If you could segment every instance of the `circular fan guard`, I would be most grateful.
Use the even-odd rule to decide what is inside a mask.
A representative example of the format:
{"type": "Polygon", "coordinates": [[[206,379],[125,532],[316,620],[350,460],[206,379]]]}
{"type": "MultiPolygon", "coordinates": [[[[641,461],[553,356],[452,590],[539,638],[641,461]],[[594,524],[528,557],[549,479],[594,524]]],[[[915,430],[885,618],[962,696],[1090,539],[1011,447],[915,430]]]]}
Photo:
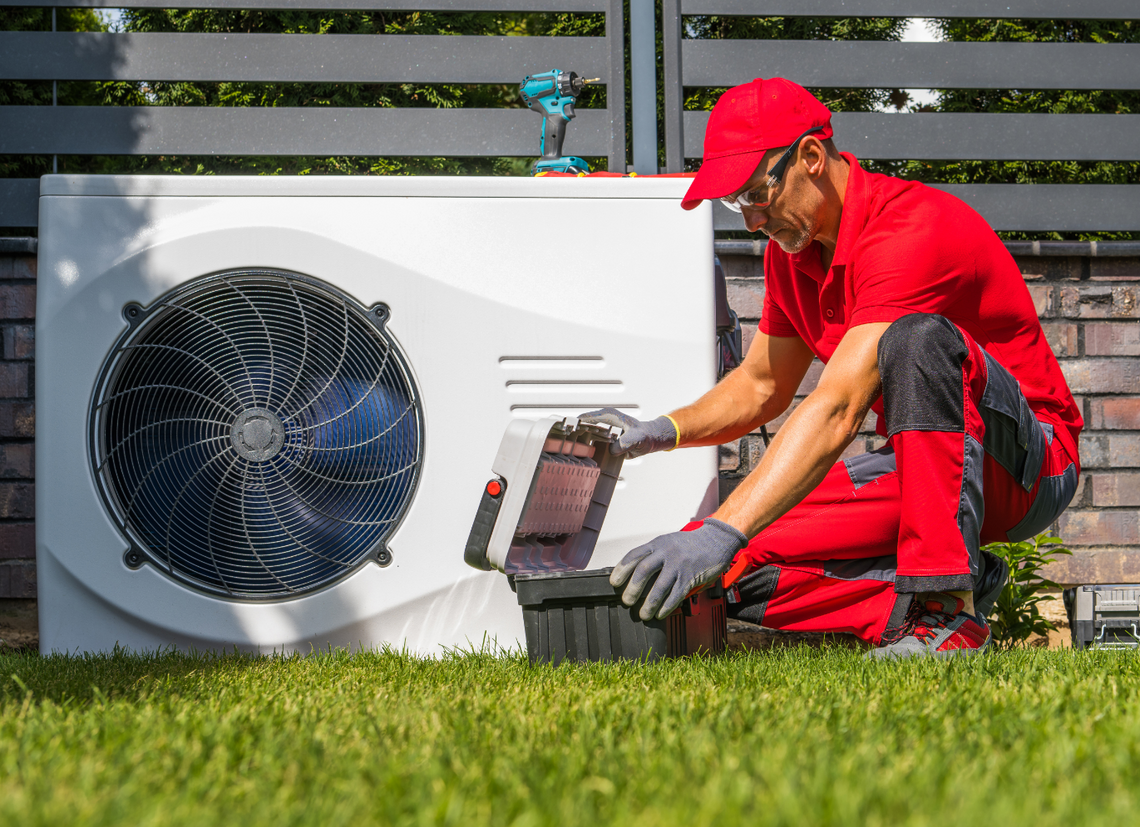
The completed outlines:
{"type": "Polygon", "coordinates": [[[128,564],[142,563],[142,554],[167,574],[200,590],[249,600],[294,596],[337,581],[365,561],[391,562],[385,543],[411,502],[424,447],[419,396],[398,347],[382,327],[389,313],[382,305],[367,311],[328,286],[291,273],[243,269],[198,279],[171,293],[148,310],[130,304],[124,314],[132,326],[109,355],[96,388],[90,420],[91,457],[107,507],[135,546],[127,555],[128,564]]]}

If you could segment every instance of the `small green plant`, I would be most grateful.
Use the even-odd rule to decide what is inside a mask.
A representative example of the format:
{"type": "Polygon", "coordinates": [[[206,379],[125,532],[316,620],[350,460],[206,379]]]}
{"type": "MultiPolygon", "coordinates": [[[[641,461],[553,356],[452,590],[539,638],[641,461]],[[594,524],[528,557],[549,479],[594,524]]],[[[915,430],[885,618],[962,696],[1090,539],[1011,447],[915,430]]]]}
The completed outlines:
{"type": "Polygon", "coordinates": [[[1009,566],[1010,576],[988,619],[990,624],[994,642],[1001,648],[1010,648],[1024,643],[1032,636],[1041,636],[1057,629],[1056,625],[1040,614],[1039,603],[1057,598],[1045,591],[1059,589],[1060,585],[1041,575],[1041,570],[1061,556],[1073,554],[1070,550],[1061,545],[1062,539],[1045,532],[1028,541],[988,544],[985,549],[1005,560],[1009,566]]]}

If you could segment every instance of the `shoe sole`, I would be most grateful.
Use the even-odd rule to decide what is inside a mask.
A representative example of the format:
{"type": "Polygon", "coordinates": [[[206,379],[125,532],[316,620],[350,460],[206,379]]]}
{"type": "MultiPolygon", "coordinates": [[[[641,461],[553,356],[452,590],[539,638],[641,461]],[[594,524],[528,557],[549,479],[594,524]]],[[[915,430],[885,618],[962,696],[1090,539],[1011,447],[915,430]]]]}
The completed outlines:
{"type": "Polygon", "coordinates": [[[864,657],[868,660],[903,660],[913,658],[949,659],[974,656],[986,652],[989,648],[991,637],[980,647],[976,649],[956,649],[940,651],[932,651],[925,649],[891,650],[885,647],[870,650],[864,657]]]}

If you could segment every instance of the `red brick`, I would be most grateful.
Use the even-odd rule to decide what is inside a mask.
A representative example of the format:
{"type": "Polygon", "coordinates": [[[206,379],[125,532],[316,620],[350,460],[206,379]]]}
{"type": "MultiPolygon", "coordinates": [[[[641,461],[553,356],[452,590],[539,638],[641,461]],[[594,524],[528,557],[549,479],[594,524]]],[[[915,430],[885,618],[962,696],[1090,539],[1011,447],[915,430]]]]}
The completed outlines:
{"type": "Polygon", "coordinates": [[[719,470],[732,472],[738,470],[741,464],[740,445],[740,439],[735,441],[719,446],[719,470]]]}
{"type": "Polygon", "coordinates": [[[1024,278],[1028,279],[1071,280],[1078,280],[1081,276],[1082,262],[1079,257],[1050,257],[1033,256],[1029,257],[1014,257],[1024,278]]]}
{"type": "Polygon", "coordinates": [[[10,578],[9,593],[10,598],[24,599],[37,597],[37,586],[36,569],[34,564],[15,562],[9,566],[10,570],[10,578]]]}
{"type": "Polygon", "coordinates": [[[1058,358],[1078,356],[1078,326],[1070,323],[1046,323],[1042,325],[1048,344],[1058,358]]]}
{"type": "Polygon", "coordinates": [[[763,279],[763,256],[719,256],[720,260],[727,279],[743,278],[752,279],[763,279]]]}
{"type": "Polygon", "coordinates": [[[1081,436],[1081,468],[1087,469],[1108,468],[1140,468],[1140,433],[1115,433],[1111,431],[1085,431],[1081,436]]]}
{"type": "Polygon", "coordinates": [[[815,389],[825,366],[818,358],[813,360],[806,374],[797,391],[797,396],[805,396],[815,389]]]}
{"type": "Polygon", "coordinates": [[[1140,543],[1140,514],[1134,510],[1116,510],[1094,511],[1075,509],[1068,509],[1058,520],[1059,534],[1067,545],[1076,546],[1101,545],[1134,545],[1140,543]]]}
{"type": "Polygon", "coordinates": [[[35,523],[0,523],[0,559],[35,559],[35,523]]]}
{"type": "Polygon", "coordinates": [[[34,325],[15,325],[5,328],[3,332],[4,348],[4,358],[8,360],[26,360],[34,358],[34,325]]]}
{"type": "Polygon", "coordinates": [[[35,433],[35,422],[34,401],[0,401],[0,438],[23,437],[33,437],[35,433]]]}
{"type": "Polygon", "coordinates": [[[1135,258],[1107,258],[1103,259],[1093,257],[1090,261],[1090,276],[1091,280],[1116,281],[1123,281],[1127,280],[1140,281],[1140,262],[1135,258]]]}
{"type": "Polygon", "coordinates": [[[1087,584],[1140,583],[1140,551],[1108,548],[1093,548],[1091,549],[1075,550],[1071,557],[1062,557],[1044,569],[1043,575],[1063,586],[1087,584]]]}
{"type": "Polygon", "coordinates": [[[19,478],[30,479],[34,478],[34,445],[30,443],[9,443],[0,445],[0,478],[19,478]]]}
{"type": "Polygon", "coordinates": [[[8,284],[0,286],[0,318],[9,319],[31,319],[35,317],[35,301],[36,289],[34,284],[8,284]]]}
{"type": "Polygon", "coordinates": [[[1119,468],[1127,467],[1140,468],[1140,434],[1117,434],[1109,433],[1104,435],[1107,442],[1107,451],[1108,467],[1119,468]]]}
{"type": "Polygon", "coordinates": [[[1070,318],[1092,319],[1115,318],[1133,318],[1140,317],[1140,288],[1132,286],[1091,285],[1066,287],[1061,288],[1061,315],[1070,318]]]}
{"type": "Polygon", "coordinates": [[[1140,398],[1134,397],[1112,397],[1114,398],[1091,399],[1088,427],[1099,430],[1103,429],[1112,430],[1140,430],[1140,398]]]}
{"type": "Polygon", "coordinates": [[[842,461],[864,453],[869,450],[868,441],[863,438],[855,438],[844,450],[839,457],[837,461],[842,461]]]}
{"type": "Polygon", "coordinates": [[[763,281],[730,280],[727,284],[727,295],[730,308],[742,319],[759,319],[762,312],[764,293],[764,286],[763,281]]]}
{"type": "Polygon", "coordinates": [[[1126,323],[1094,322],[1085,325],[1085,354],[1091,356],[1140,356],[1140,325],[1134,322],[1126,323]]]}
{"type": "Polygon", "coordinates": [[[27,279],[34,280],[37,276],[37,258],[34,256],[19,256],[12,259],[13,267],[10,278],[19,279],[27,279]]]}
{"type": "Polygon", "coordinates": [[[754,323],[742,323],[742,356],[747,354],[749,348],[758,330],[758,324],[754,323]]]}
{"type": "Polygon", "coordinates": [[[1119,473],[1097,474],[1091,475],[1092,505],[1099,507],[1130,506],[1140,506],[1140,473],[1119,473]]]}
{"type": "Polygon", "coordinates": [[[1050,285],[1029,285],[1028,288],[1036,310],[1037,314],[1040,318],[1051,318],[1056,315],[1055,308],[1054,288],[1050,285]]]}
{"type": "Polygon", "coordinates": [[[17,363],[0,363],[0,397],[29,397],[29,374],[27,364],[17,363]]]}
{"type": "Polygon", "coordinates": [[[13,519],[34,519],[35,513],[35,489],[34,484],[26,483],[0,483],[0,518],[13,519]]]}
{"type": "Polygon", "coordinates": [[[1072,391],[1078,393],[1140,393],[1140,362],[1132,359],[1081,359],[1061,362],[1061,368],[1072,391]]]}

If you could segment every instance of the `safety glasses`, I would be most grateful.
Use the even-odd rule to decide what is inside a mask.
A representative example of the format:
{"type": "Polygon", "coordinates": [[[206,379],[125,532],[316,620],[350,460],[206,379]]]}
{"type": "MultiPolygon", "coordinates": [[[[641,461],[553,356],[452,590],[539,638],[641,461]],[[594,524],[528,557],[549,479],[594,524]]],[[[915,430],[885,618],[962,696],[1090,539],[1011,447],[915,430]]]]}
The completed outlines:
{"type": "Polygon", "coordinates": [[[782,179],[787,166],[801,141],[804,137],[823,131],[824,127],[820,126],[809,129],[799,136],[785,151],[767,173],[765,184],[758,186],[736,196],[725,196],[720,199],[724,205],[735,212],[740,213],[745,208],[765,209],[772,203],[774,190],[782,179]]]}

